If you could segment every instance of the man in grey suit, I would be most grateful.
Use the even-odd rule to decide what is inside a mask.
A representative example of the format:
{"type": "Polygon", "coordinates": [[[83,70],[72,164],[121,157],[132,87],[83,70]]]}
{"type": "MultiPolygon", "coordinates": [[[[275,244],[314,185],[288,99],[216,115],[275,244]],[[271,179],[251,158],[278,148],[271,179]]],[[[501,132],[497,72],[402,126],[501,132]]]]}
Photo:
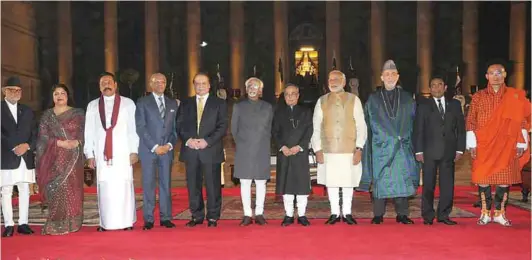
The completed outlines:
{"type": "Polygon", "coordinates": [[[152,93],[138,100],[135,116],[137,133],[140,139],[139,152],[142,169],[142,178],[144,205],[143,204],[144,225],[143,230],[149,230],[153,228],[154,224],[154,218],[153,214],[155,205],[156,168],[159,175],[160,221],[160,225],[170,229],[176,226],[171,222],[172,216],[171,203],[171,176],[172,164],[174,156],[174,146],[177,141],[177,114],[178,106],[176,101],[165,96],[164,93],[166,86],[166,77],[160,73],[151,75],[150,82],[152,93]]]}

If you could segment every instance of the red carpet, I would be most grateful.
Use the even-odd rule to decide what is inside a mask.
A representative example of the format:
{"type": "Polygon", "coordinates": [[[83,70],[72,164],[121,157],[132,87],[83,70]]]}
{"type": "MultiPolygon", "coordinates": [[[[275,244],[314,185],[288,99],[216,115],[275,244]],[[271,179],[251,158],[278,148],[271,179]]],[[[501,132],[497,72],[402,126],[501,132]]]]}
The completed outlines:
{"type": "MultiPolygon", "coordinates": [[[[466,218],[456,219],[460,224],[456,226],[448,226],[442,225],[424,226],[421,219],[414,219],[417,224],[410,226],[400,225],[387,218],[382,226],[370,225],[368,219],[359,219],[359,225],[350,226],[340,223],[333,226],[322,225],[325,220],[312,220],[312,225],[307,228],[295,225],[286,228],[280,227],[280,221],[270,221],[269,225],[264,227],[254,225],[244,228],[238,226],[238,221],[220,221],[218,228],[208,228],[204,225],[196,228],[184,228],[185,221],[173,221],[179,226],[175,229],[165,229],[157,227],[150,231],[141,231],[142,217],[141,212],[134,231],[119,231],[100,233],[96,232],[94,227],[84,227],[80,232],[62,236],[42,236],[38,234],[30,236],[15,235],[11,238],[2,239],[2,259],[84,259],[259,259],[447,259],[507,259],[518,260],[531,258],[530,212],[509,206],[508,216],[514,223],[514,227],[506,228],[493,223],[482,227],[476,225],[476,219],[466,218]]],[[[476,198],[466,194],[471,188],[459,188],[457,192],[457,204],[462,208],[478,212],[470,206],[476,198]]],[[[173,212],[181,210],[187,206],[186,191],[180,189],[175,191],[173,212]]],[[[239,189],[225,189],[224,193],[237,193],[239,189]]],[[[33,227],[36,232],[40,232],[40,227],[33,227]]]]}

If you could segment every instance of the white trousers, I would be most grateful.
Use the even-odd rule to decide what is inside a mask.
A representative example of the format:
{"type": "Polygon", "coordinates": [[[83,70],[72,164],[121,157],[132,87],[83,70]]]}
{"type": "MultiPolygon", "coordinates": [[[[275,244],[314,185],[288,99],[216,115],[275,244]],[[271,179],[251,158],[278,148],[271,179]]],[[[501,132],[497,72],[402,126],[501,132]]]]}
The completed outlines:
{"type": "Polygon", "coordinates": [[[255,215],[263,215],[264,210],[264,206],[266,191],[266,180],[240,179],[241,187],[241,194],[244,216],[252,217],[251,198],[251,185],[254,180],[255,182],[256,190],[255,211],[255,215]]]}
{"type": "Polygon", "coordinates": [[[286,216],[291,217],[295,216],[294,215],[294,197],[296,197],[297,201],[298,217],[300,217],[305,216],[308,199],[308,195],[300,195],[284,194],[283,197],[283,201],[286,214],[286,216]]]}
{"type": "MultiPolygon", "coordinates": [[[[347,215],[351,214],[351,210],[353,197],[353,193],[354,187],[342,187],[342,212],[344,217],[347,215]]],[[[327,190],[330,203],[331,211],[331,215],[335,215],[340,216],[339,194],[340,188],[336,187],[327,187],[327,190]]]]}
{"type": "MultiPolygon", "coordinates": [[[[30,193],[29,190],[29,183],[25,182],[23,183],[17,183],[19,198],[18,196],[19,210],[19,216],[18,223],[19,225],[28,224],[29,204],[30,193]]],[[[2,202],[1,200],[2,211],[4,219],[4,226],[14,226],[13,213],[12,202],[13,186],[11,185],[1,187],[2,202]]]]}

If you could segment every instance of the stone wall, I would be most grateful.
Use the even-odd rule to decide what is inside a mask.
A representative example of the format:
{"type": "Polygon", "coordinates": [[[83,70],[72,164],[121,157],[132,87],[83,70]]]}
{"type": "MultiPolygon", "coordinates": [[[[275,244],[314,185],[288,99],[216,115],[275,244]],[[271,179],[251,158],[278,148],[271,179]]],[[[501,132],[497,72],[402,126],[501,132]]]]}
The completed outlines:
{"type": "Polygon", "coordinates": [[[36,27],[35,10],[32,3],[28,2],[9,2],[1,1],[1,46],[1,66],[2,86],[8,77],[14,75],[19,76],[22,84],[23,92],[21,103],[27,104],[36,111],[41,110],[40,85],[38,51],[38,37],[36,31],[36,27]]]}

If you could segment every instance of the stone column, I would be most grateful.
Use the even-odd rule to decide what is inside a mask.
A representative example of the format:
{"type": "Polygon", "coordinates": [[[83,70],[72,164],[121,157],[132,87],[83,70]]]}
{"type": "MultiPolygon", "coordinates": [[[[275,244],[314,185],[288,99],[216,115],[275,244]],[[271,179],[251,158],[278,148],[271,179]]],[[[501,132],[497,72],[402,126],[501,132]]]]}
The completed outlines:
{"type": "Polygon", "coordinates": [[[417,89],[419,94],[429,94],[429,83],[431,75],[432,67],[432,11],[431,2],[417,2],[417,58],[419,70],[417,89]]]}
{"type": "Polygon", "coordinates": [[[289,79],[288,70],[289,64],[287,57],[289,51],[288,46],[288,27],[287,2],[281,1],[273,1],[274,7],[274,29],[275,55],[274,59],[275,65],[274,80],[275,78],[275,95],[277,99],[282,92],[284,87],[284,86],[289,79]],[[279,59],[281,60],[282,66],[283,82],[281,82],[279,68],[279,59]]]}
{"type": "Polygon", "coordinates": [[[333,57],[337,58],[336,59],[336,69],[341,71],[341,63],[342,57],[340,51],[340,2],[336,1],[327,1],[326,4],[326,60],[326,68],[327,74],[332,69],[333,65],[333,57]]]}
{"type": "Polygon", "coordinates": [[[104,19],[105,53],[105,70],[108,72],[115,73],[118,69],[118,51],[117,28],[117,7],[118,3],[115,1],[104,1],[104,19]]]}
{"type": "Polygon", "coordinates": [[[146,91],[151,91],[149,83],[150,78],[152,74],[158,72],[159,68],[159,44],[158,15],[158,6],[156,1],[146,1],[145,4],[145,62],[146,84],[146,91]]]}
{"type": "Polygon", "coordinates": [[[234,1],[229,3],[230,7],[230,46],[231,50],[230,54],[231,78],[231,87],[233,90],[240,89],[241,91],[241,96],[245,92],[243,66],[244,68],[244,11],[243,2],[238,1],[234,1]]]}
{"type": "Polygon", "coordinates": [[[188,95],[191,96],[195,95],[194,87],[192,82],[194,77],[196,73],[198,73],[201,61],[200,57],[200,53],[201,33],[201,20],[200,3],[197,1],[188,1],[187,4],[187,39],[188,61],[188,95]]]}
{"type": "Polygon", "coordinates": [[[470,85],[477,85],[478,71],[478,66],[477,62],[478,56],[478,2],[472,1],[465,1],[463,4],[463,16],[462,39],[462,55],[465,66],[463,75],[462,94],[467,96],[471,92],[470,85]]]}
{"type": "Polygon", "coordinates": [[[510,86],[512,86],[518,89],[524,89],[525,83],[525,66],[526,44],[526,3],[521,1],[519,2],[511,2],[510,29],[510,49],[509,58],[514,62],[513,71],[508,82],[510,86]]]}
{"type": "Polygon", "coordinates": [[[71,11],[71,1],[65,1],[63,2],[57,2],[58,20],[58,28],[57,32],[58,42],[58,69],[59,83],[65,84],[69,89],[72,93],[73,88],[71,78],[72,80],[72,64],[73,60],[72,55],[72,34],[71,11]]]}
{"type": "Polygon", "coordinates": [[[377,85],[380,85],[382,81],[380,78],[381,74],[381,70],[385,60],[384,56],[386,48],[385,30],[386,14],[385,6],[385,2],[377,1],[371,1],[371,11],[370,34],[371,64],[372,75],[371,86],[372,89],[375,90],[377,85]]]}

